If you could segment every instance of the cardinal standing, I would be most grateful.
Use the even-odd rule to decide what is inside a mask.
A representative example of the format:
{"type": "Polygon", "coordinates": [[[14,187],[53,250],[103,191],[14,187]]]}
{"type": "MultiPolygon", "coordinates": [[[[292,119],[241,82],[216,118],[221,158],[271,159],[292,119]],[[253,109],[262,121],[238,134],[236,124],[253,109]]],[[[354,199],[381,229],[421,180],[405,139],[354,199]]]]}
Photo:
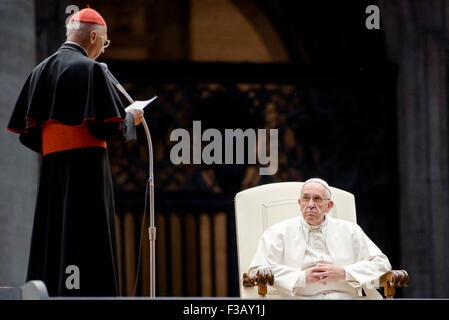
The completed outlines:
{"type": "Polygon", "coordinates": [[[34,220],[28,268],[27,280],[42,280],[46,285],[50,296],[119,296],[118,271],[114,217],[115,213],[111,174],[106,143],[119,135],[126,140],[133,140],[136,136],[136,126],[142,121],[143,111],[131,108],[125,110],[118,95],[102,67],[96,60],[109,44],[106,22],[98,12],[87,7],[73,15],[67,25],[67,40],[57,51],[34,68],[23,86],[8,125],[8,130],[20,134],[20,141],[27,147],[42,155],[40,178],[34,220]],[[74,275],[76,269],[76,279],[69,277],[74,275]]]}

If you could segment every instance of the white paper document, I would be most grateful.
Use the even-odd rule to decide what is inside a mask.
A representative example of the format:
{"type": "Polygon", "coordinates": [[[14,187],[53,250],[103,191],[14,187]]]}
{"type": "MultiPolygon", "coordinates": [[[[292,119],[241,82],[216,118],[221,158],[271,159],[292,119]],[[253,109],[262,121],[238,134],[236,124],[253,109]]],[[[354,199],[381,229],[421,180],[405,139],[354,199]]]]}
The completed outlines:
{"type": "Polygon", "coordinates": [[[157,98],[157,96],[154,96],[154,97],[148,100],[144,101],[135,101],[130,105],[125,109],[131,108],[135,108],[138,109],[143,110],[157,98]]]}

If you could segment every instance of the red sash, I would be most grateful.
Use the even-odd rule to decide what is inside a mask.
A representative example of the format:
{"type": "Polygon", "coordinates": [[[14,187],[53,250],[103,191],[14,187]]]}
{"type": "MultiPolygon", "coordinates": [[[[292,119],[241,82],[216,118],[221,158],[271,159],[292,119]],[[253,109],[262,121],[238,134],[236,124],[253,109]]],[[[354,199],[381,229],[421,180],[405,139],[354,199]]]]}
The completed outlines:
{"type": "Polygon", "coordinates": [[[42,154],[44,155],[55,152],[71,149],[95,146],[99,146],[107,148],[107,144],[106,141],[97,139],[91,135],[86,124],[84,123],[80,126],[72,126],[51,122],[51,123],[42,123],[42,154]]]}

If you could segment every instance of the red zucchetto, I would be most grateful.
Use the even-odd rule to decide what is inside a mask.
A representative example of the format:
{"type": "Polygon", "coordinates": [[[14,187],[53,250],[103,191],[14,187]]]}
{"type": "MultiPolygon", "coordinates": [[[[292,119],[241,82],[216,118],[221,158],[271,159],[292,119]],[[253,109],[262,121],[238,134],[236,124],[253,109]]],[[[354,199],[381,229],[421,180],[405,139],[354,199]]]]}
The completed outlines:
{"type": "Polygon", "coordinates": [[[93,9],[89,8],[85,8],[74,14],[70,20],[71,22],[76,21],[83,22],[92,23],[100,25],[106,25],[106,23],[102,16],[96,11],[93,9]]]}

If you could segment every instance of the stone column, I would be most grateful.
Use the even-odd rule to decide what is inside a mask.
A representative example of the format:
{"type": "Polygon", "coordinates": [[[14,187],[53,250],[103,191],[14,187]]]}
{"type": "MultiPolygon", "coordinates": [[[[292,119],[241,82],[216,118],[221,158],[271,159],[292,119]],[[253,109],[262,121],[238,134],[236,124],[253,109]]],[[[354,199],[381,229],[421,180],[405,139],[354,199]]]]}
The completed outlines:
{"type": "Polygon", "coordinates": [[[0,56],[0,153],[0,286],[20,285],[25,282],[37,187],[38,169],[38,158],[36,154],[22,146],[19,142],[17,134],[10,133],[6,129],[15,101],[28,74],[35,64],[36,49],[35,42],[35,8],[33,0],[1,0],[0,5],[0,41],[1,45],[0,56]]]}
{"type": "Polygon", "coordinates": [[[410,287],[403,290],[404,297],[425,298],[449,298],[449,242],[447,232],[449,228],[449,152],[447,82],[449,35],[448,25],[449,13],[446,9],[446,2],[436,0],[422,1],[395,0],[397,1],[380,1],[389,50],[399,67],[398,88],[398,122],[400,211],[401,265],[392,267],[407,269],[411,278],[410,287]]]}

